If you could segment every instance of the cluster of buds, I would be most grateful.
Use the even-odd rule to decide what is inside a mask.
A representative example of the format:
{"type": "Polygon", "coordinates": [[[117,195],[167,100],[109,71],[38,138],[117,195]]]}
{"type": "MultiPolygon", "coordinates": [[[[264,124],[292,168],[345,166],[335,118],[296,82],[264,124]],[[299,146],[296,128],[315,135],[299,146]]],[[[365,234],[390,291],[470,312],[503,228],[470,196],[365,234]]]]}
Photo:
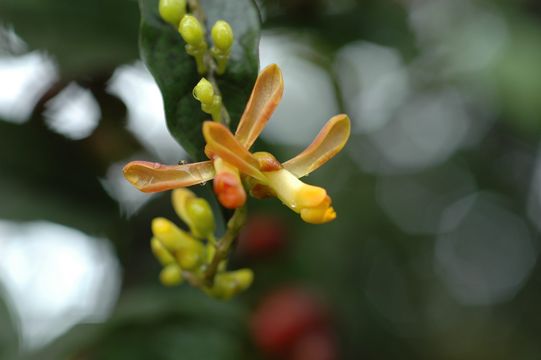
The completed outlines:
{"type": "MultiPolygon", "coordinates": [[[[186,0],[160,0],[159,7],[159,13],[163,20],[178,28],[178,31],[186,43],[186,52],[195,59],[198,73],[203,74],[207,73],[207,63],[205,59],[209,53],[208,46],[205,36],[206,31],[200,20],[194,15],[187,13],[186,0]]],[[[210,55],[214,60],[215,72],[220,75],[224,73],[226,69],[234,38],[233,32],[231,26],[225,20],[218,20],[213,26],[211,30],[211,36],[213,45],[210,51],[210,55]]]]}
{"type": "Polygon", "coordinates": [[[192,8],[193,14],[188,13],[186,0],[160,0],[159,11],[162,20],[176,27],[186,43],[186,52],[195,58],[199,75],[208,74],[193,88],[193,95],[201,104],[202,111],[211,115],[214,121],[204,121],[202,131],[206,144],[204,151],[209,160],[193,163],[181,163],[177,165],[165,165],[144,161],[132,161],[124,167],[123,172],[126,179],[142,192],[154,192],[172,190],[173,205],[177,214],[189,228],[189,232],[182,230],[166,218],[155,218],[152,224],[153,237],[151,241],[152,251],[164,267],[160,275],[161,282],[168,286],[178,285],[185,281],[216,298],[229,299],[250,286],[253,280],[253,273],[248,268],[227,272],[227,258],[232,244],[245,221],[247,193],[258,199],[267,198],[277,198],[308,223],[321,224],[334,220],[336,216],[331,199],[324,188],[307,184],[300,180],[324,164],[338,153],[345,145],[350,134],[350,121],[348,115],[340,114],[332,117],[323,127],[312,143],[294,158],[281,162],[268,152],[251,152],[250,149],[259,136],[279,103],[283,93],[283,82],[281,70],[274,64],[266,67],[259,75],[234,134],[223,122],[228,123],[228,116],[213,75],[225,73],[233,42],[233,31],[227,22],[220,20],[215,23],[211,31],[213,45],[209,52],[204,27],[201,23],[202,12],[192,8]],[[184,187],[205,183],[213,179],[213,188],[219,202],[223,207],[236,210],[227,224],[226,232],[220,239],[216,239],[214,217],[207,200],[197,197],[184,187]]]}
{"type": "Polygon", "coordinates": [[[160,281],[167,286],[173,286],[181,284],[185,279],[193,285],[200,288],[209,295],[221,299],[229,299],[250,286],[253,280],[253,272],[247,268],[234,271],[226,271],[227,260],[220,260],[209,278],[209,271],[216,260],[217,253],[221,250],[218,246],[215,234],[215,225],[214,216],[208,202],[186,189],[178,189],[172,192],[172,202],[176,213],[189,229],[189,232],[183,230],[169,220],[161,217],[153,219],[152,230],[151,249],[157,259],[163,266],[160,276],[160,281]]]}

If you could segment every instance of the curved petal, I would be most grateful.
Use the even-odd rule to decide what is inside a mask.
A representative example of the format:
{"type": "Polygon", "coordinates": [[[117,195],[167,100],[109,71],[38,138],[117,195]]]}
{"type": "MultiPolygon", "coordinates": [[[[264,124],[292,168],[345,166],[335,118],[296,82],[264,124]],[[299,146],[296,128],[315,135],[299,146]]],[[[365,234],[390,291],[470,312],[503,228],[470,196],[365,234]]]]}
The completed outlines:
{"type": "Polygon", "coordinates": [[[128,181],[138,189],[144,192],[156,192],[194,185],[205,182],[212,179],[215,174],[214,167],[211,161],[202,162],[180,165],[163,165],[158,163],[143,161],[132,161],[125,166],[123,170],[123,174],[128,181]]]}
{"type": "Polygon", "coordinates": [[[310,173],[318,168],[333,157],[345,146],[350,134],[350,120],[348,116],[344,114],[340,114],[333,117],[328,121],[314,140],[306,149],[295,157],[282,164],[283,167],[298,177],[302,177],[310,173]]]}
{"type": "Polygon", "coordinates": [[[259,162],[233,135],[227,127],[220,123],[209,121],[203,123],[203,134],[207,143],[206,153],[211,152],[207,155],[217,156],[239,169],[239,171],[245,174],[264,181],[265,177],[259,170],[259,162]]]}
{"type": "Polygon", "coordinates": [[[283,93],[283,81],[281,71],[276,64],[271,64],[261,71],[258,77],[249,100],[240,121],[236,131],[235,136],[243,146],[249,149],[262,131],[275,109],[279,103],[283,93]]]}

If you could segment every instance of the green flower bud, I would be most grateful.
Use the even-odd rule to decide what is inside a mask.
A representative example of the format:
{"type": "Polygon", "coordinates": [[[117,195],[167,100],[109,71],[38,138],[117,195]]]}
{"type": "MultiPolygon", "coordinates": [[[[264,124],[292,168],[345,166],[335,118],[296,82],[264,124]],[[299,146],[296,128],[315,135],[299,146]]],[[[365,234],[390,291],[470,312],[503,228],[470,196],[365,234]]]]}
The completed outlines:
{"type": "Polygon", "coordinates": [[[212,105],[215,95],[213,87],[211,83],[205,78],[201,78],[197,85],[193,88],[193,96],[203,104],[206,105],[212,105]]]}
{"type": "Polygon", "coordinates": [[[204,36],[205,31],[200,22],[194,16],[190,15],[185,15],[180,22],[178,30],[180,34],[186,43],[194,47],[200,47],[205,43],[204,36]]]}
{"type": "Polygon", "coordinates": [[[175,260],[173,256],[165,247],[158,238],[154,237],[151,240],[151,249],[153,253],[158,260],[162,265],[167,265],[175,262],[175,260]]]}
{"type": "Polygon", "coordinates": [[[170,264],[163,268],[160,274],[160,280],[163,285],[168,286],[173,286],[178,285],[183,282],[182,272],[181,268],[175,264],[170,264]]]}
{"type": "Polygon", "coordinates": [[[213,235],[215,228],[215,223],[213,213],[211,208],[208,202],[203,198],[193,198],[187,200],[186,205],[187,215],[190,217],[192,226],[192,231],[196,237],[203,238],[208,238],[213,235]]]}
{"type": "Polygon", "coordinates": [[[186,0],[159,0],[159,13],[163,20],[171,24],[176,27],[178,27],[181,20],[186,14],[186,0]]]}
{"type": "Polygon", "coordinates": [[[249,269],[241,269],[236,271],[219,273],[215,276],[214,287],[205,289],[206,293],[216,298],[227,300],[238,294],[248,288],[253,283],[253,272],[249,269]]]}
{"type": "Polygon", "coordinates": [[[229,52],[232,46],[234,39],[234,37],[232,29],[228,22],[222,20],[218,20],[213,26],[211,32],[211,36],[215,47],[221,51],[225,53],[229,52]]]}
{"type": "Polygon", "coordinates": [[[194,270],[206,260],[206,254],[204,245],[194,240],[176,252],[176,258],[178,263],[182,269],[189,270],[194,270]]]}

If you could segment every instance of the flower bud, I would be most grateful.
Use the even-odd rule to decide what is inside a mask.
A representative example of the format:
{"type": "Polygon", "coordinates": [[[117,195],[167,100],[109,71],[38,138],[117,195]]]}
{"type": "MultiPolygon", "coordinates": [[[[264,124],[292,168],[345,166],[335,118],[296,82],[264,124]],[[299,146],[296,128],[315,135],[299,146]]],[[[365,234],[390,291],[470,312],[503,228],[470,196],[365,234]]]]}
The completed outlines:
{"type": "Polygon", "coordinates": [[[182,272],[181,268],[176,264],[170,264],[164,267],[160,273],[160,280],[164,286],[173,286],[178,285],[183,282],[182,272]]]}
{"type": "Polygon", "coordinates": [[[198,238],[204,238],[206,239],[213,235],[215,227],[214,217],[210,205],[205,199],[196,197],[194,193],[184,188],[180,188],[172,191],[172,202],[176,213],[190,228],[193,235],[198,238]]]}
{"type": "Polygon", "coordinates": [[[214,160],[216,175],[213,181],[213,189],[217,196],[220,203],[225,207],[229,209],[235,209],[243,206],[246,201],[246,193],[241,181],[238,169],[229,164],[219,157],[214,160]]]}
{"type": "Polygon", "coordinates": [[[209,204],[205,199],[201,198],[194,198],[192,199],[188,199],[186,203],[186,210],[191,222],[193,232],[196,237],[203,238],[208,238],[213,235],[215,229],[215,225],[213,213],[211,208],[209,204]]]}
{"type": "Polygon", "coordinates": [[[212,28],[211,32],[211,36],[215,47],[224,53],[228,53],[233,45],[234,37],[232,29],[228,22],[222,20],[218,20],[212,28]]]}
{"type": "Polygon", "coordinates": [[[178,263],[182,269],[189,270],[193,270],[203,263],[206,259],[205,255],[205,250],[204,245],[194,240],[186,244],[183,248],[176,252],[176,258],[178,263]]]}
{"type": "Polygon", "coordinates": [[[163,20],[171,24],[176,27],[178,27],[181,20],[186,14],[186,0],[159,0],[159,13],[163,20]]]}
{"type": "Polygon", "coordinates": [[[217,274],[212,288],[205,290],[208,294],[216,298],[227,300],[238,294],[249,287],[253,281],[253,272],[249,269],[241,269],[230,272],[225,272],[217,274]]]}
{"type": "Polygon", "coordinates": [[[178,30],[180,34],[186,43],[190,45],[196,47],[201,47],[204,43],[204,29],[200,22],[194,16],[190,15],[185,15],[180,22],[178,30]]]}
{"type": "Polygon", "coordinates": [[[197,85],[193,88],[193,94],[194,98],[198,100],[203,104],[208,105],[212,105],[214,99],[215,93],[212,85],[206,78],[201,78],[197,85]]]}
{"type": "Polygon", "coordinates": [[[174,263],[175,260],[173,256],[165,247],[160,241],[158,238],[154,237],[151,240],[151,248],[153,253],[158,260],[162,265],[167,265],[173,263],[174,263]]]}
{"type": "Polygon", "coordinates": [[[185,188],[179,188],[172,191],[172,195],[171,200],[175,211],[178,216],[187,224],[191,227],[190,220],[187,214],[186,205],[186,200],[197,197],[193,192],[185,188]]]}
{"type": "Polygon", "coordinates": [[[194,241],[189,235],[180,229],[174,224],[170,221],[164,218],[155,218],[152,222],[151,228],[154,236],[158,238],[167,250],[173,252],[183,247],[187,242],[194,241]]]}

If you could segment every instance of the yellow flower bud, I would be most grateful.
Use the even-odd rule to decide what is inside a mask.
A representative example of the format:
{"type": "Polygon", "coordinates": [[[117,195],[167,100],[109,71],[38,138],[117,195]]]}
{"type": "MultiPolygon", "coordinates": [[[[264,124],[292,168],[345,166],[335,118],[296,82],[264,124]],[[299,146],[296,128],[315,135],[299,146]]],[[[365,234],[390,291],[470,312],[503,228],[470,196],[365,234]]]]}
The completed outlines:
{"type": "Polygon", "coordinates": [[[182,269],[189,270],[193,270],[203,263],[206,260],[205,255],[205,250],[204,246],[200,243],[195,241],[191,241],[190,243],[186,244],[183,248],[176,252],[176,258],[178,263],[182,269]]]}
{"type": "Polygon", "coordinates": [[[191,218],[192,230],[195,236],[201,238],[208,238],[213,235],[215,229],[215,225],[213,213],[211,208],[209,204],[205,199],[201,198],[195,198],[191,199],[188,199],[186,203],[187,215],[191,218]]]}
{"type": "Polygon", "coordinates": [[[152,229],[153,235],[159,239],[165,248],[172,252],[178,250],[184,246],[187,242],[194,241],[187,233],[180,229],[174,224],[170,221],[162,217],[153,219],[151,227],[152,229]]]}
{"type": "Polygon", "coordinates": [[[241,269],[230,272],[225,272],[217,274],[215,280],[214,285],[211,289],[206,289],[206,293],[213,297],[226,300],[231,298],[249,287],[253,281],[253,272],[249,269],[241,269]]]}
{"type": "Polygon", "coordinates": [[[215,227],[214,217],[210,206],[205,199],[196,197],[194,193],[184,188],[173,190],[172,195],[172,201],[175,211],[180,218],[189,226],[192,233],[195,237],[207,239],[213,236],[213,234],[215,227]]]}
{"type": "Polygon", "coordinates": [[[193,192],[185,188],[179,188],[172,191],[171,195],[172,195],[171,199],[174,209],[176,213],[182,220],[185,223],[191,227],[190,219],[187,214],[186,205],[186,200],[194,198],[197,196],[193,192]]]}
{"type": "Polygon", "coordinates": [[[167,265],[173,263],[174,263],[175,260],[173,256],[165,247],[160,241],[160,240],[155,237],[154,236],[151,240],[151,249],[153,253],[158,260],[163,265],[167,265]]]}
{"type": "Polygon", "coordinates": [[[206,78],[201,78],[197,85],[193,88],[193,96],[203,104],[206,105],[212,105],[214,99],[215,93],[212,85],[206,78]]]}
{"type": "Polygon", "coordinates": [[[234,37],[232,29],[228,22],[222,20],[218,20],[213,26],[211,32],[211,36],[215,47],[224,53],[228,53],[233,45],[234,37]]]}
{"type": "Polygon", "coordinates": [[[177,27],[178,27],[181,20],[186,14],[186,0],[159,0],[159,13],[163,20],[177,27]]]}
{"type": "Polygon", "coordinates": [[[164,267],[160,273],[160,280],[164,286],[173,286],[178,285],[183,282],[182,272],[181,268],[175,264],[170,264],[164,267]]]}
{"type": "Polygon", "coordinates": [[[203,27],[199,21],[194,16],[190,15],[185,15],[180,22],[178,30],[180,34],[186,43],[194,47],[198,47],[203,46],[204,42],[205,42],[204,37],[205,32],[203,27]]]}

